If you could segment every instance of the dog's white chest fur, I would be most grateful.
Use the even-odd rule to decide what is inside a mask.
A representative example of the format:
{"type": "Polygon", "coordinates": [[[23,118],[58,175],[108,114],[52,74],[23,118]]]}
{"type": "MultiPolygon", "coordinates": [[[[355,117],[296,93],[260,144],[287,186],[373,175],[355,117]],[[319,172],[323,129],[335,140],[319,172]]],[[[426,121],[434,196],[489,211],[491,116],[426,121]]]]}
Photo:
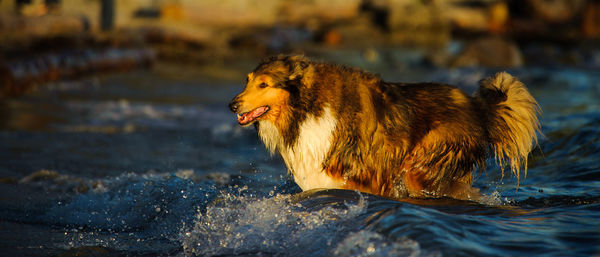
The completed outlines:
{"type": "Polygon", "coordinates": [[[285,145],[278,129],[271,122],[261,122],[259,128],[259,135],[266,146],[272,153],[277,149],[280,153],[284,161],[288,168],[293,174],[295,182],[304,190],[308,190],[316,188],[341,188],[343,185],[343,181],[334,180],[323,171],[323,162],[331,146],[333,138],[333,133],[336,127],[337,120],[331,112],[330,108],[325,108],[322,116],[316,117],[309,114],[306,118],[300,125],[297,138],[295,144],[290,148],[285,145]]]}

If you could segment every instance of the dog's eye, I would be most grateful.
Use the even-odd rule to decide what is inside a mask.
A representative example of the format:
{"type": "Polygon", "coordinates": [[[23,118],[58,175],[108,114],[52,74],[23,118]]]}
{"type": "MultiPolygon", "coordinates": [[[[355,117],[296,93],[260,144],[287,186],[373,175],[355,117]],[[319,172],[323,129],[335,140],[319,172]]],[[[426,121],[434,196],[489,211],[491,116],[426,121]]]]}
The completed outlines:
{"type": "Polygon", "coordinates": [[[258,87],[262,88],[266,88],[268,85],[266,83],[262,83],[258,85],[260,86],[258,87]]]}

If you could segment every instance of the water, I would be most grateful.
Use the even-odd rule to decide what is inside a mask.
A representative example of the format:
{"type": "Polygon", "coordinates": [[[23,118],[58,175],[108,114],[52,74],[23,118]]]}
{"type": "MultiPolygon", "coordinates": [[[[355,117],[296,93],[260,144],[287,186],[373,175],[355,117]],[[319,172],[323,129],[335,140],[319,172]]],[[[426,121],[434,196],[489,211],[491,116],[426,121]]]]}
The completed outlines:
{"type": "MultiPolygon", "coordinates": [[[[538,255],[559,256],[594,256],[600,253],[600,72],[576,69],[524,68],[509,71],[525,82],[544,110],[542,122],[544,136],[530,158],[527,178],[519,181],[507,174],[503,179],[499,168],[493,167],[479,174],[475,183],[487,197],[479,202],[444,199],[418,199],[400,202],[343,190],[301,192],[286,173],[281,160],[268,154],[252,129],[243,129],[236,125],[234,116],[227,110],[226,102],[241,89],[241,83],[221,83],[202,80],[189,69],[182,66],[177,77],[159,67],[152,70],[130,72],[49,84],[28,95],[1,102],[0,161],[0,252],[5,256],[74,256],[78,255],[181,256],[524,256],[538,255]]],[[[492,71],[481,69],[430,70],[410,80],[442,81],[473,88],[475,82],[492,71]]]]}

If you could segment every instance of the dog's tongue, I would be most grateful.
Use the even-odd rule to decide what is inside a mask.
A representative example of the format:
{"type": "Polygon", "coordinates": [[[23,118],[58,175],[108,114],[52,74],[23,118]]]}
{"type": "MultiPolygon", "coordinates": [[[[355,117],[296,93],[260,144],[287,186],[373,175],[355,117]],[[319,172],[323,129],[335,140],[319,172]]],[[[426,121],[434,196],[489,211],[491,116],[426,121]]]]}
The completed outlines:
{"type": "Polygon", "coordinates": [[[249,123],[259,117],[263,114],[268,110],[268,107],[264,106],[255,109],[249,112],[243,113],[244,114],[239,114],[237,118],[240,125],[244,125],[249,123]]]}

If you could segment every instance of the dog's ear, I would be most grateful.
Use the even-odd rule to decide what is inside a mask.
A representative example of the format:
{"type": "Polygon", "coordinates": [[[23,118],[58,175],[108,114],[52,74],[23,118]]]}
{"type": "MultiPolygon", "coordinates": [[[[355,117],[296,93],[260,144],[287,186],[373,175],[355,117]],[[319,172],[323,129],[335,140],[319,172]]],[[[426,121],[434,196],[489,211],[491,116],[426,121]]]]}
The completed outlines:
{"type": "Polygon", "coordinates": [[[302,77],[309,65],[309,61],[305,58],[301,56],[291,56],[285,61],[288,65],[289,69],[289,74],[288,79],[291,80],[301,79],[302,77]]]}

